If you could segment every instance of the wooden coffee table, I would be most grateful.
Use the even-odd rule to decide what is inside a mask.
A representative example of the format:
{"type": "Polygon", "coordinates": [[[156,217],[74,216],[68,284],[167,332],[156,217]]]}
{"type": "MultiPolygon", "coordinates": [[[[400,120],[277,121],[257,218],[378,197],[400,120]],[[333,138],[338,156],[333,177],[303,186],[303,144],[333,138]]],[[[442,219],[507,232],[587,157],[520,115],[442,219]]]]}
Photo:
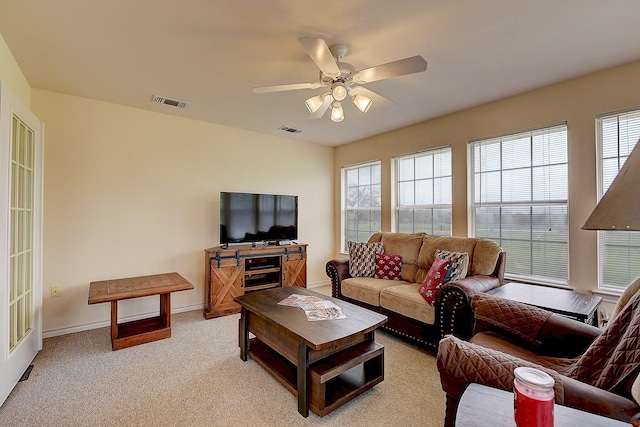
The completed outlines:
{"type": "Polygon", "coordinates": [[[111,302],[111,328],[112,350],[116,350],[144,343],[171,337],[171,309],[170,296],[171,292],[194,289],[193,285],[176,272],[164,274],[100,281],[90,283],[88,303],[93,304],[111,302]],[[128,299],[160,294],[160,316],[148,318],[118,324],[118,301],[128,299]]]}
{"type": "Polygon", "coordinates": [[[509,282],[488,292],[489,294],[507,299],[516,301],[542,308],[577,320],[597,326],[599,322],[598,313],[598,308],[603,298],[598,296],[581,293],[572,290],[556,288],[542,285],[514,282],[509,282]]]}
{"type": "Polygon", "coordinates": [[[384,347],[375,342],[374,331],[387,321],[387,316],[299,287],[279,287],[271,289],[248,293],[235,299],[241,306],[239,334],[240,357],[245,362],[249,355],[298,398],[298,412],[306,418],[310,409],[320,417],[324,416],[384,380],[384,347]],[[303,310],[297,307],[278,305],[280,301],[295,293],[319,297],[330,300],[340,307],[347,318],[317,321],[308,321],[303,310]],[[249,332],[256,337],[249,339],[249,332]]]}

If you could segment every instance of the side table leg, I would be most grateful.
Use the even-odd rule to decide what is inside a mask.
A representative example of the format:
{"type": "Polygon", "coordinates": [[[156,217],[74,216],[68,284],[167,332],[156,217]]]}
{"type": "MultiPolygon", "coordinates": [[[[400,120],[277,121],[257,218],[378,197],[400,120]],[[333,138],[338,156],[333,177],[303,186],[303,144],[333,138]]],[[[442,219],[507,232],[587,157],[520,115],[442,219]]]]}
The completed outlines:
{"type": "Polygon", "coordinates": [[[307,418],[309,414],[308,401],[308,392],[307,387],[308,379],[309,357],[307,344],[300,342],[298,346],[297,382],[298,406],[298,410],[301,415],[307,418]]]}
{"type": "Polygon", "coordinates": [[[171,293],[165,294],[160,294],[160,316],[163,322],[165,327],[170,328],[171,326],[171,298],[170,300],[171,293]]]}
{"type": "Polygon", "coordinates": [[[242,361],[247,361],[247,357],[248,337],[249,334],[247,328],[247,319],[246,321],[247,311],[243,306],[241,309],[241,314],[239,322],[239,338],[240,356],[242,361]]]}
{"type": "Polygon", "coordinates": [[[115,301],[111,301],[111,330],[112,350],[115,341],[118,337],[118,323],[117,325],[118,317],[118,302],[117,300],[115,301]]]}

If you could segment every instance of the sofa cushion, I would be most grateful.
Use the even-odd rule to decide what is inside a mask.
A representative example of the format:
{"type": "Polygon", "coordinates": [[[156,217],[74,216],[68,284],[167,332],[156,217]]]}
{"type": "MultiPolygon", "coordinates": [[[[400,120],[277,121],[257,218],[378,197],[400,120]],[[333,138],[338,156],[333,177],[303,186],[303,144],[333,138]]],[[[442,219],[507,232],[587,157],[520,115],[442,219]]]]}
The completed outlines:
{"type": "Polygon", "coordinates": [[[488,239],[478,239],[475,246],[471,262],[469,268],[469,275],[491,275],[494,271],[500,254],[502,250],[498,244],[488,239]]]}
{"type": "Polygon", "coordinates": [[[438,290],[443,283],[448,273],[451,262],[449,259],[436,258],[435,262],[432,265],[425,279],[418,290],[420,294],[430,305],[434,305],[435,298],[438,290]]]}
{"type": "Polygon", "coordinates": [[[412,283],[406,283],[388,287],[381,290],[380,295],[380,306],[397,313],[422,322],[433,325],[435,322],[435,308],[426,302],[419,292],[420,284],[412,283]]]}
{"type": "Polygon", "coordinates": [[[376,262],[375,273],[374,277],[378,279],[391,280],[401,280],[402,257],[398,255],[376,254],[376,262]]]}
{"type": "MultiPolygon", "coordinates": [[[[417,282],[416,275],[418,268],[417,264],[418,256],[425,234],[423,233],[410,234],[404,233],[381,232],[375,234],[370,237],[369,242],[374,242],[379,241],[384,244],[384,254],[392,254],[402,256],[403,260],[401,274],[403,280],[410,282],[417,282]]],[[[425,278],[423,277],[419,284],[425,278]]]]}
{"type": "Polygon", "coordinates": [[[447,274],[443,281],[445,283],[466,277],[468,269],[469,259],[469,254],[466,252],[451,252],[438,249],[436,252],[436,261],[439,259],[445,259],[450,261],[450,265],[447,271],[447,274]]]}
{"type": "Polygon", "coordinates": [[[402,281],[395,281],[378,279],[366,277],[344,279],[341,283],[341,293],[345,296],[368,304],[374,306],[380,306],[380,293],[382,289],[391,286],[397,286],[398,284],[407,283],[402,281]]]}
{"type": "Polygon", "coordinates": [[[475,245],[478,239],[476,238],[427,236],[423,236],[423,243],[419,251],[417,264],[418,270],[416,274],[415,282],[422,283],[435,259],[435,253],[437,249],[453,252],[465,252],[469,254],[471,264],[475,245]]]}
{"type": "Polygon", "coordinates": [[[375,255],[379,253],[383,253],[384,248],[382,242],[372,243],[361,243],[349,241],[348,243],[349,253],[349,273],[351,277],[373,277],[375,272],[375,255]]]}

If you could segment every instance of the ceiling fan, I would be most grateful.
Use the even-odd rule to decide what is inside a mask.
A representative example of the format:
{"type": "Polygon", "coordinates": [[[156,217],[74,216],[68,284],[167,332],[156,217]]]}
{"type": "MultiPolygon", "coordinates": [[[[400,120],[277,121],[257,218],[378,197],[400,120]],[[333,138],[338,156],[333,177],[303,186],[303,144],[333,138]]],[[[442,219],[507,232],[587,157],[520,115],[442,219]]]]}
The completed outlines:
{"type": "Polygon", "coordinates": [[[386,110],[397,106],[394,102],[362,86],[367,83],[404,75],[425,71],[428,63],[419,55],[361,70],[357,71],[351,64],[339,61],[347,54],[347,47],[339,44],[328,47],[324,39],[309,37],[303,37],[298,40],[320,70],[319,81],[310,83],[299,83],[257,87],[252,88],[253,93],[265,93],[294,90],[326,88],[328,92],[307,99],[305,103],[310,113],[307,119],[318,119],[324,116],[325,112],[332,106],[331,120],[338,123],[344,119],[344,114],[341,103],[348,96],[360,111],[366,113],[373,104],[378,109],[386,110]]]}

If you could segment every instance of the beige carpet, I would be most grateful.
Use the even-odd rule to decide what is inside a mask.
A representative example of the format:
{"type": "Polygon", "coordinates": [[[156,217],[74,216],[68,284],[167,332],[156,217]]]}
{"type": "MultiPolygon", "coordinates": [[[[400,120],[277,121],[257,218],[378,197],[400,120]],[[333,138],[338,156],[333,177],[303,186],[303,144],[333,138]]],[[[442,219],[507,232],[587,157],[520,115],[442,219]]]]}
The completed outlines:
{"type": "Polygon", "coordinates": [[[441,389],[434,356],[426,351],[406,343],[384,332],[378,332],[376,337],[385,347],[385,380],[348,404],[322,418],[312,413],[305,420],[297,411],[297,399],[251,359],[241,362],[237,340],[239,314],[205,321],[200,310],[172,315],[172,338],[111,352],[109,329],[104,328],[46,339],[43,348],[34,361],[35,366],[28,380],[18,384],[0,410],[0,426],[317,426],[443,426],[445,394],[441,389]]]}

